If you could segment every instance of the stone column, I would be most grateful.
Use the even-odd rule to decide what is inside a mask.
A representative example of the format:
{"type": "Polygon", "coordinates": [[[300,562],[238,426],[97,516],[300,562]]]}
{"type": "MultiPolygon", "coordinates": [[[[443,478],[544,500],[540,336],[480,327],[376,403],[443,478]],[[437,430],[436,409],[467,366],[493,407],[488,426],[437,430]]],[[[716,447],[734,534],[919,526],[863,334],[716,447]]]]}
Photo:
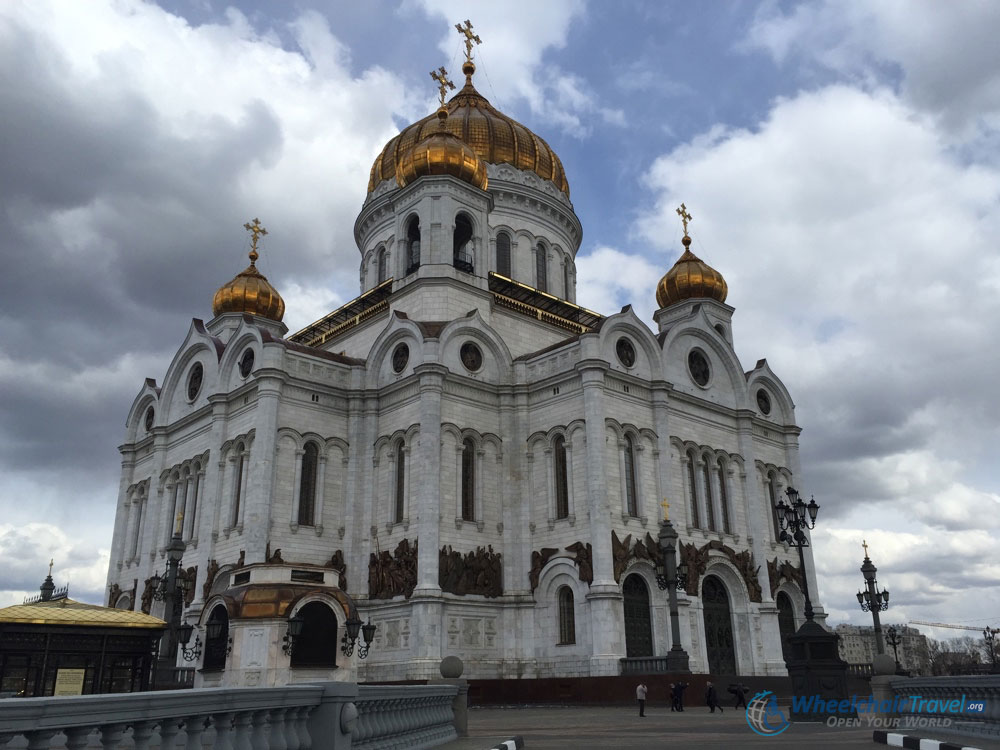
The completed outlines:
{"type": "Polygon", "coordinates": [[[289,522],[291,530],[295,531],[298,527],[299,513],[301,498],[301,482],[303,455],[305,451],[297,448],[294,452],[293,498],[291,515],[289,522]]]}
{"type": "Polygon", "coordinates": [[[325,498],[325,476],[327,461],[327,457],[325,452],[318,456],[314,508],[314,516],[313,520],[315,533],[318,536],[323,533],[323,521],[325,498]]]}
{"type": "Polygon", "coordinates": [[[258,370],[257,379],[258,385],[255,433],[249,464],[245,471],[247,492],[243,501],[244,537],[247,564],[265,562],[267,545],[269,538],[269,520],[274,471],[278,413],[283,384],[284,374],[277,371],[262,370],[258,370]]]}
{"type": "Polygon", "coordinates": [[[348,567],[348,579],[349,589],[356,594],[368,595],[368,575],[370,554],[373,550],[374,542],[371,530],[376,522],[375,503],[386,499],[379,496],[376,469],[378,465],[373,455],[374,445],[378,427],[378,398],[374,396],[349,397],[348,404],[347,429],[351,440],[348,457],[347,475],[344,482],[345,494],[343,527],[346,531],[343,540],[345,557],[348,567]]]}
{"type": "Polygon", "coordinates": [[[611,545],[611,512],[608,501],[605,471],[605,442],[604,384],[608,363],[598,359],[585,359],[577,365],[583,387],[586,438],[588,501],[590,513],[590,538],[586,540],[593,545],[593,570],[594,580],[586,597],[589,605],[592,637],[591,675],[617,675],[620,669],[619,660],[624,654],[622,598],[619,587],[613,576],[613,561],[611,545]]]}
{"type": "Polygon", "coordinates": [[[116,518],[111,549],[119,553],[117,559],[112,558],[112,566],[110,566],[106,584],[109,588],[112,583],[117,582],[117,572],[130,560],[133,555],[129,554],[131,540],[129,534],[129,530],[132,523],[134,514],[130,512],[131,500],[129,489],[133,481],[135,462],[135,451],[128,449],[122,449],[121,474],[119,487],[116,518]]]}

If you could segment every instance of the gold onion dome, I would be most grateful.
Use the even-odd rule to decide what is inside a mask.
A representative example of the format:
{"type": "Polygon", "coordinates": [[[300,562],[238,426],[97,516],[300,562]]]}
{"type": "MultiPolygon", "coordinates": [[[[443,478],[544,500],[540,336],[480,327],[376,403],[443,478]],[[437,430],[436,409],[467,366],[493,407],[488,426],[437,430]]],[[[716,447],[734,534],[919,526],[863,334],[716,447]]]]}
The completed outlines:
{"type": "MultiPolygon", "coordinates": [[[[368,188],[368,194],[384,181],[395,177],[401,185],[404,179],[412,179],[409,173],[404,176],[399,171],[414,146],[439,134],[439,127],[470,147],[480,161],[493,164],[507,163],[521,170],[532,171],[544,179],[552,181],[558,189],[569,196],[569,187],[561,161],[544,140],[519,123],[498,111],[473,86],[471,78],[476,66],[468,61],[462,66],[467,78],[465,86],[444,106],[448,116],[440,127],[438,113],[432,114],[405,128],[388,142],[373,163],[368,188]]],[[[444,150],[443,143],[436,148],[444,150]]]]}
{"type": "Polygon", "coordinates": [[[417,143],[403,153],[395,168],[395,174],[399,187],[404,187],[420,177],[430,175],[449,175],[467,182],[480,189],[485,190],[487,186],[486,165],[472,148],[453,133],[446,129],[448,111],[443,107],[438,111],[439,129],[417,143]]]}
{"type": "Polygon", "coordinates": [[[218,289],[213,298],[213,314],[217,316],[224,313],[247,313],[280,322],[284,314],[285,304],[281,296],[255,266],[258,257],[257,246],[258,236],[267,233],[255,218],[254,223],[244,225],[253,235],[252,248],[249,254],[250,265],[229,282],[218,289]]]}
{"type": "Polygon", "coordinates": [[[661,308],[692,298],[707,298],[714,299],[721,303],[726,301],[728,286],[722,275],[690,251],[691,238],[685,235],[682,241],[685,248],[684,252],[674,265],[660,280],[656,289],[656,299],[661,308]]]}

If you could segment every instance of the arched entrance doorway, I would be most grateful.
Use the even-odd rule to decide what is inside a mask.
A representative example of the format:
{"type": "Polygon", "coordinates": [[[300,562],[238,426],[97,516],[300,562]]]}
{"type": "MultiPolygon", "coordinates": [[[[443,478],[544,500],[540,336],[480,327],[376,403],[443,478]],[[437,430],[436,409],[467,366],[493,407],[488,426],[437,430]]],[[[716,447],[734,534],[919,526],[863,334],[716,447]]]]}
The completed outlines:
{"type": "Polygon", "coordinates": [[[705,640],[709,672],[714,675],[737,675],[731,612],[729,599],[725,586],[718,577],[709,575],[704,579],[702,594],[705,640]]]}
{"type": "Polygon", "coordinates": [[[776,603],[778,610],[778,618],[779,630],[781,641],[783,658],[787,663],[790,653],[788,639],[795,631],[795,623],[794,612],[790,598],[785,592],[778,592],[776,599],[776,603]]]}
{"type": "Polygon", "coordinates": [[[623,589],[624,600],[623,604],[624,610],[626,649],[626,657],[644,657],[653,655],[653,649],[649,592],[646,584],[641,576],[633,574],[626,577],[623,589]]]}

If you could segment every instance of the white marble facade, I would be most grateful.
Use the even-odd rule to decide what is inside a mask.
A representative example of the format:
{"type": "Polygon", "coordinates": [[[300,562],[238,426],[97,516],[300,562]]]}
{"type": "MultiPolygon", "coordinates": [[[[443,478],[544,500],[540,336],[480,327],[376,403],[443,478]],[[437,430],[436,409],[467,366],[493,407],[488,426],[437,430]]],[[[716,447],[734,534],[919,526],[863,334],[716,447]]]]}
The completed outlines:
{"type": "MultiPolygon", "coordinates": [[[[692,297],[657,311],[654,330],[627,308],[604,317],[584,311],[572,322],[576,293],[575,257],[583,231],[567,196],[531,172],[491,163],[487,191],[448,176],[426,176],[400,189],[387,180],[368,196],[354,228],[361,255],[361,296],[350,311],[290,337],[281,322],[233,312],[194,322],[160,384],[148,379],[130,409],[122,452],[122,474],[108,583],[127,606],[141,607],[145,581],[164,566],[164,550],[181,514],[185,569],[197,565],[196,582],[183,616],[200,634],[215,607],[228,608],[233,645],[222,670],[199,672],[198,684],[276,684],[325,677],[387,680],[435,677],[442,656],[459,655],[470,678],[616,675],[627,652],[623,589],[630,576],[638,576],[647,591],[652,654],[663,655],[671,647],[666,594],[658,589],[650,560],[629,554],[617,578],[612,532],[618,540],[656,538],[664,497],[682,542],[704,550],[699,587],[711,576],[727,591],[736,669],[743,675],[783,674],[777,600],[782,594],[800,622],[804,599],[793,579],[767,573],[799,556],[776,541],[770,503],[792,484],[802,491],[793,401],[764,359],[747,369],[733,351],[732,308],[713,299],[692,297]],[[330,606],[342,630],[346,612],[335,594],[341,574],[363,617],[379,626],[367,660],[338,658],[338,666],[293,668],[281,645],[288,617],[312,601],[330,606]],[[501,556],[500,596],[442,591],[438,555],[446,547],[461,555],[481,549],[501,556]],[[418,547],[410,594],[373,599],[369,588],[371,555],[394,552],[403,540],[418,547]],[[471,272],[454,267],[453,242],[459,215],[472,225],[471,272]],[[410,272],[408,232],[414,216],[420,221],[419,268],[410,272]],[[571,549],[591,544],[592,580],[587,583],[571,549]],[[709,364],[700,386],[688,363],[693,349],[709,364]],[[732,553],[751,552],[755,570],[741,572],[732,553]],[[522,285],[514,303],[499,268],[522,285]],[[544,567],[532,574],[533,552],[549,550],[544,567]],[[274,609],[252,609],[253,590],[274,609]],[[510,263],[498,256],[498,241],[510,247],[510,263]],[[480,361],[462,355],[469,343],[477,346],[480,361]]],[[[700,589],[680,596],[681,638],[695,672],[709,671],[700,589]]],[[[807,554],[810,591],[816,592],[811,556],[807,554]]]]}

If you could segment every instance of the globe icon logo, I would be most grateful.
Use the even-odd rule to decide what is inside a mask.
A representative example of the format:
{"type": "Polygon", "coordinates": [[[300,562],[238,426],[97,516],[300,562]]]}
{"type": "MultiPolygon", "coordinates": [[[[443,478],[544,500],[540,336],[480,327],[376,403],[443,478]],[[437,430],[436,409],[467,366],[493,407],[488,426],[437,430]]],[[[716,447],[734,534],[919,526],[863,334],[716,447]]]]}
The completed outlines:
{"type": "Polygon", "coordinates": [[[753,731],[763,736],[774,736],[786,730],[790,724],[784,712],[778,707],[776,697],[771,691],[764,691],[756,694],[747,704],[746,713],[747,723],[753,731]]]}

